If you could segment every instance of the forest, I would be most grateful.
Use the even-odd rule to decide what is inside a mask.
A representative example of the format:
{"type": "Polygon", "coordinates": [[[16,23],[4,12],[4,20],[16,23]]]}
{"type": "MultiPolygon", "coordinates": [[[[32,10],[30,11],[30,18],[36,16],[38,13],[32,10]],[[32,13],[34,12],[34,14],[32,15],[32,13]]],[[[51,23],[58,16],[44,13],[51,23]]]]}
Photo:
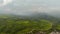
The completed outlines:
{"type": "Polygon", "coordinates": [[[25,16],[13,15],[0,15],[0,34],[51,34],[53,31],[55,33],[60,32],[60,22],[59,24],[60,20],[60,19],[52,16],[46,15],[41,15],[29,16],[25,16]]]}

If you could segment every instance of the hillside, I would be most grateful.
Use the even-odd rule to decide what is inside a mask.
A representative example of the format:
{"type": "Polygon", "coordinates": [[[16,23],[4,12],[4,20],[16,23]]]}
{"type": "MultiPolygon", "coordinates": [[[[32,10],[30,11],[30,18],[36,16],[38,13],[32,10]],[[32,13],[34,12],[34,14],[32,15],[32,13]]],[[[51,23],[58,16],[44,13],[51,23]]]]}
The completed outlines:
{"type": "Polygon", "coordinates": [[[7,15],[2,15],[1,13],[0,18],[0,34],[30,34],[34,33],[35,34],[40,33],[44,32],[43,33],[47,34],[53,32],[51,31],[55,31],[55,29],[60,30],[58,27],[60,26],[57,26],[57,28],[55,28],[58,23],[59,25],[60,23],[59,23],[60,19],[54,17],[46,14],[41,13],[39,14],[33,14],[29,16],[17,15],[11,15],[13,14],[7,15]],[[53,27],[54,27],[54,28],[53,29],[53,27]],[[40,31],[42,32],[39,32],[40,31]]]}

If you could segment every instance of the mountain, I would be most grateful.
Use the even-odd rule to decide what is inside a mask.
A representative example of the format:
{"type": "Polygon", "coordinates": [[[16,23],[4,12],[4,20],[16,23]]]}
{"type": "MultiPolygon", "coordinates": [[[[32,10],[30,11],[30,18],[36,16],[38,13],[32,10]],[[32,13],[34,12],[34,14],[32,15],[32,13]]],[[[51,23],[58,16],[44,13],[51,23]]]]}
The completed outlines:
{"type": "Polygon", "coordinates": [[[51,12],[47,13],[52,16],[60,18],[60,11],[53,11],[51,12]]]}
{"type": "Polygon", "coordinates": [[[33,13],[35,14],[27,15],[20,15],[10,14],[6,15],[8,14],[5,15],[5,14],[2,15],[1,13],[0,18],[4,18],[7,19],[5,18],[12,19],[17,19],[17,18],[25,20],[28,19],[29,20],[33,20],[38,21],[43,19],[46,20],[57,23],[60,22],[60,18],[52,16],[48,14],[44,13],[33,13]]]}

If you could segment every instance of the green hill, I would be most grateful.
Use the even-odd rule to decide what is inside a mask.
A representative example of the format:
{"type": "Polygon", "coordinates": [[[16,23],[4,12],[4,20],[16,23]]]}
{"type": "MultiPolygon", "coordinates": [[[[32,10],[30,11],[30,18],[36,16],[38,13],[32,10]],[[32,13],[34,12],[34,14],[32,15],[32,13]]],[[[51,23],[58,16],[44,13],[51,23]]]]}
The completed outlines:
{"type": "Polygon", "coordinates": [[[58,30],[59,30],[60,30],[59,27],[60,29],[60,26],[57,26],[57,28],[56,27],[57,24],[59,24],[60,19],[54,17],[46,14],[35,14],[28,16],[16,15],[0,15],[0,34],[33,34],[31,33],[35,34],[40,33],[45,33],[46,34],[51,32],[57,29],[58,30]],[[53,28],[54,26],[54,30],[53,28]]]}

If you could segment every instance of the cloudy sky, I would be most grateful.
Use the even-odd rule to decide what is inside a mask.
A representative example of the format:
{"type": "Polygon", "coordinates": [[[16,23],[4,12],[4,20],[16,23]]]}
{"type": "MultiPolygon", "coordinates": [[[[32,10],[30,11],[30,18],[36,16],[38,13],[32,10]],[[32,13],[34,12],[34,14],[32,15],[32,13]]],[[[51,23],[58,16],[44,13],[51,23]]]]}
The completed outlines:
{"type": "Polygon", "coordinates": [[[11,13],[22,14],[26,14],[39,12],[48,12],[46,13],[54,12],[58,12],[56,11],[60,12],[60,0],[0,0],[0,13],[11,13]]]}

